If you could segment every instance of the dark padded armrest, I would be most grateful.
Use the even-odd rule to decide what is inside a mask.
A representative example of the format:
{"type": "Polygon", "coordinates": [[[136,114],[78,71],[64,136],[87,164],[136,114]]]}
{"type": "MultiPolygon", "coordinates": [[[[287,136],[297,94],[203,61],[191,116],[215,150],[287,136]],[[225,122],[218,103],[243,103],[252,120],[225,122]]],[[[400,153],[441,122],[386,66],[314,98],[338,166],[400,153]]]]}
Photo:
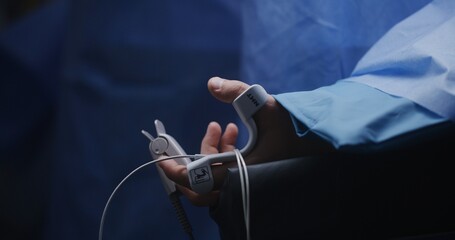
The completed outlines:
{"type": "MultiPolygon", "coordinates": [[[[249,166],[248,171],[250,183],[250,226],[252,239],[401,239],[407,237],[427,236],[419,239],[446,239],[444,238],[430,238],[436,234],[441,235],[455,230],[455,158],[453,152],[455,148],[454,130],[453,125],[433,135],[429,134],[414,142],[408,141],[400,147],[386,148],[382,151],[360,152],[341,151],[331,155],[290,159],[249,166]]],[[[218,223],[221,239],[245,239],[245,232],[238,170],[234,168],[229,170],[227,178],[221,191],[219,204],[211,209],[211,217],[218,223]]]]}

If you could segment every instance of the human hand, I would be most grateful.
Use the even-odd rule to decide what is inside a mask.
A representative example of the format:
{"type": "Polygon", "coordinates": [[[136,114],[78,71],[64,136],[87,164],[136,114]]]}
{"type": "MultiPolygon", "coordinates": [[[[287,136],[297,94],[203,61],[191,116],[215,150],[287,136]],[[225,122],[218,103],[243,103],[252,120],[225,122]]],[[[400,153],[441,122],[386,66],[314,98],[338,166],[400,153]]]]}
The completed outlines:
{"type": "MultiPolygon", "coordinates": [[[[266,103],[253,117],[256,123],[258,131],[258,138],[255,146],[249,155],[244,158],[248,165],[301,156],[319,154],[332,150],[330,144],[318,138],[301,138],[297,136],[289,114],[270,94],[266,103]]],[[[227,168],[236,167],[236,162],[231,162],[220,164],[216,164],[212,166],[212,173],[214,178],[215,186],[213,191],[207,194],[199,194],[191,190],[189,186],[187,171],[185,166],[179,165],[174,161],[163,161],[158,164],[163,170],[168,178],[176,182],[180,191],[189,199],[191,203],[197,206],[211,206],[216,204],[219,192],[218,189],[223,182],[225,177],[227,168]]],[[[201,154],[212,154],[234,150],[238,134],[238,129],[236,125],[232,123],[228,124],[223,133],[221,127],[217,122],[212,122],[208,125],[206,133],[201,143],[201,154]]],[[[209,79],[208,88],[211,94],[217,99],[226,103],[232,103],[232,101],[250,86],[245,83],[234,80],[228,80],[216,77],[209,79]]]]}

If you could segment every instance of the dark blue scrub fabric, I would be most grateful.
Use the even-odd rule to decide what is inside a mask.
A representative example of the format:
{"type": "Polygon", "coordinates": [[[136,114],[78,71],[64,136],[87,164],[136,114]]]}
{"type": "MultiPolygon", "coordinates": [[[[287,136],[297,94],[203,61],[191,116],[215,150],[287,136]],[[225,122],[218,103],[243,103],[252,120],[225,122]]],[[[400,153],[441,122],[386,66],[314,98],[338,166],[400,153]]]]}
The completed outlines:
{"type": "MultiPolygon", "coordinates": [[[[345,0],[341,1],[323,0],[296,0],[284,1],[262,0],[245,1],[242,11],[242,35],[241,80],[251,84],[259,83],[271,94],[313,90],[323,86],[330,85],[341,79],[349,77],[360,59],[386,32],[396,24],[419,10],[431,1],[427,0],[408,1],[404,0],[367,1],[345,0]]],[[[241,134],[247,130],[240,123],[240,142],[246,142],[247,134],[241,134]]]]}
{"type": "MultiPolygon", "coordinates": [[[[199,153],[199,145],[208,123],[214,119],[224,124],[235,119],[233,108],[213,100],[207,89],[207,79],[216,75],[239,79],[240,39],[241,34],[239,5],[233,1],[166,1],[77,0],[54,2],[1,32],[2,88],[2,107],[2,125],[1,144],[2,184],[13,190],[1,206],[10,206],[10,210],[1,214],[3,227],[8,225],[11,237],[33,227],[23,239],[97,239],[101,214],[109,196],[119,182],[135,168],[151,159],[148,147],[149,142],[141,133],[142,128],[156,135],[153,123],[155,119],[162,120],[169,134],[175,137],[189,154],[199,153]],[[28,181],[23,180],[18,176],[25,176],[28,181]]],[[[120,188],[107,213],[103,239],[186,239],[163,188],[155,167],[151,165],[135,175],[120,188]]],[[[209,216],[207,208],[196,208],[182,198],[193,228],[195,239],[219,239],[217,227],[209,216]]]]}
{"type": "Polygon", "coordinates": [[[408,1],[404,0],[365,1],[349,0],[338,1],[328,0],[295,0],[285,1],[263,0],[246,1],[242,16],[243,24],[242,80],[252,83],[260,83],[272,94],[315,89],[319,87],[332,84],[336,81],[350,76],[358,61],[389,29],[427,4],[429,0],[408,1]]]}
{"type": "Polygon", "coordinates": [[[56,4],[40,10],[21,21],[2,29],[0,33],[0,112],[0,187],[1,191],[0,204],[1,239],[43,239],[43,230],[46,224],[45,216],[49,215],[51,162],[50,151],[58,146],[51,145],[56,113],[58,85],[58,73],[60,69],[60,58],[66,21],[66,13],[62,4],[56,4]]]}

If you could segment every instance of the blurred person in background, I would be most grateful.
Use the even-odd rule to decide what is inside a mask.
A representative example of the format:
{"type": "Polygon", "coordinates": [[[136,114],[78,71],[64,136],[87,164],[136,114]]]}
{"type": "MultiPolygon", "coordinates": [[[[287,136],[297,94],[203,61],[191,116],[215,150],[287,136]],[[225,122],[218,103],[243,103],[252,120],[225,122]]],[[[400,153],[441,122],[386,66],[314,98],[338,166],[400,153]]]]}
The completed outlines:
{"type": "MultiPolygon", "coordinates": [[[[102,211],[107,200],[116,185],[133,169],[151,159],[148,147],[149,142],[141,133],[142,128],[155,135],[154,119],[159,119],[189,154],[199,152],[199,144],[193,139],[201,139],[206,123],[214,119],[233,119],[234,111],[213,101],[206,89],[206,79],[216,73],[239,78],[240,28],[239,10],[234,1],[212,1],[204,3],[193,1],[128,1],[56,0],[44,2],[9,2],[8,6],[21,6],[21,15],[4,23],[0,35],[0,64],[2,100],[0,170],[2,195],[0,217],[4,239],[97,239],[102,211]]],[[[140,172],[126,183],[113,200],[106,217],[104,239],[181,239],[186,237],[178,222],[155,168],[151,167],[140,172]]],[[[218,239],[218,232],[206,209],[187,208],[196,239],[218,239]]],[[[8,9],[4,9],[3,14],[13,15],[8,9]]]]}

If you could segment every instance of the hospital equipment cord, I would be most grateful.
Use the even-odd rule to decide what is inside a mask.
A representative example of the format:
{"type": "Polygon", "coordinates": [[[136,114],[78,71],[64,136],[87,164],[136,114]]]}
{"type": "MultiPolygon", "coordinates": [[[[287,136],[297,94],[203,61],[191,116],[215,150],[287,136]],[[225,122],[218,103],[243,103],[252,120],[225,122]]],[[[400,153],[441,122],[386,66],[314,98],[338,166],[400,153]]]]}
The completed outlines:
{"type": "MultiPolygon", "coordinates": [[[[147,166],[161,161],[173,159],[178,158],[186,158],[199,159],[203,155],[176,155],[178,156],[173,156],[162,158],[147,162],[141,165],[129,173],[116,187],[111,194],[105,205],[102,215],[99,230],[98,240],[102,240],[103,236],[104,225],[106,213],[111,201],[118,190],[123,183],[135,173],[141,169],[147,166]]],[[[188,235],[190,240],[193,240],[194,238],[192,234],[191,226],[187,218],[183,208],[180,203],[178,195],[171,195],[170,196],[172,204],[176,210],[178,219],[184,230],[188,235]]]]}
{"type": "MultiPolygon", "coordinates": [[[[249,181],[247,169],[245,161],[242,155],[238,149],[235,149],[234,152],[236,156],[237,163],[239,170],[241,189],[242,201],[246,233],[247,240],[250,240],[250,221],[249,214],[250,210],[249,189],[249,181]]],[[[102,240],[103,236],[104,225],[106,213],[111,201],[118,190],[123,183],[130,177],[135,173],[141,169],[147,166],[161,161],[173,159],[178,158],[186,158],[199,159],[204,155],[196,154],[198,155],[179,155],[162,158],[147,162],[141,165],[129,173],[116,187],[111,194],[104,208],[101,219],[98,239],[102,240]]],[[[188,234],[190,240],[194,240],[190,223],[181,204],[179,197],[178,192],[174,192],[169,196],[172,204],[177,214],[178,219],[186,234],[188,234]]]]}
{"type": "Polygon", "coordinates": [[[249,220],[250,220],[249,216],[250,210],[249,187],[249,181],[247,169],[245,161],[242,155],[238,149],[235,149],[234,151],[236,155],[237,164],[238,164],[240,180],[241,188],[242,202],[244,214],[244,217],[246,233],[247,240],[250,240],[250,224],[249,220]]]}

